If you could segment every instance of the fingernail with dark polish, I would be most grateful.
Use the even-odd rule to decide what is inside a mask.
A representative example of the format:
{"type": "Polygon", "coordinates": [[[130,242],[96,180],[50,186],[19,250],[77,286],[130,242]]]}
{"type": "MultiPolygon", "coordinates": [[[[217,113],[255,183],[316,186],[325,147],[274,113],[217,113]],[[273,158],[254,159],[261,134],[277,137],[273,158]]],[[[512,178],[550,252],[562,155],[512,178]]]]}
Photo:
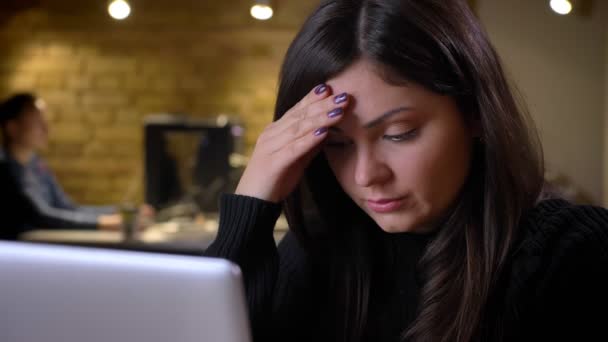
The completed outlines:
{"type": "Polygon", "coordinates": [[[321,84],[316,87],[314,91],[315,93],[315,94],[319,95],[323,93],[327,88],[325,84],[321,84]]]}
{"type": "Polygon", "coordinates": [[[344,112],[342,108],[338,108],[334,109],[327,114],[329,118],[332,118],[337,117],[343,114],[343,112],[344,112]]]}
{"type": "Polygon", "coordinates": [[[336,104],[340,104],[346,101],[348,97],[348,95],[347,93],[343,93],[339,95],[337,95],[334,99],[334,103],[336,104]]]}
{"type": "Polygon", "coordinates": [[[328,129],[325,127],[320,127],[322,128],[317,129],[314,133],[315,136],[319,136],[327,132],[328,129]]]}

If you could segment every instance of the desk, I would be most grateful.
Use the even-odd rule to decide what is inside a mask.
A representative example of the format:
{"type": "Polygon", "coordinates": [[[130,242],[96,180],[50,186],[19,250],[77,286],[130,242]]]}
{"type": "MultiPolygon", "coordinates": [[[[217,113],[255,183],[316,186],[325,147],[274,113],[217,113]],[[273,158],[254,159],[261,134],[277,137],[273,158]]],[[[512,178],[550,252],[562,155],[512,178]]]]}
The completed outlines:
{"type": "MultiPolygon", "coordinates": [[[[201,255],[214,239],[217,233],[217,221],[209,220],[204,226],[181,225],[174,222],[158,223],[151,226],[143,232],[138,233],[134,240],[125,240],[121,231],[77,230],[54,230],[45,229],[28,231],[20,236],[20,240],[31,242],[58,244],[128,250],[188,255],[201,255]]],[[[281,240],[287,231],[287,224],[284,218],[278,221],[274,232],[274,236],[277,243],[281,240]]]]}

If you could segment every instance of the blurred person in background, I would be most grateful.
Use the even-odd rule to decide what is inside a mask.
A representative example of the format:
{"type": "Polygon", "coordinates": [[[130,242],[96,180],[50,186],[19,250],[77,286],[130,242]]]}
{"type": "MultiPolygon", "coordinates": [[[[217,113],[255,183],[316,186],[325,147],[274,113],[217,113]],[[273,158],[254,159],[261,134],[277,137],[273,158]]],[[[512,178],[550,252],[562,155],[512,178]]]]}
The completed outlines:
{"type": "MultiPolygon", "coordinates": [[[[64,191],[43,159],[37,153],[47,147],[50,126],[46,118],[46,106],[43,100],[30,93],[22,93],[11,96],[0,104],[0,127],[2,147],[0,149],[0,185],[4,190],[0,195],[0,210],[4,211],[5,221],[12,226],[0,228],[0,238],[15,238],[24,231],[35,228],[119,230],[122,226],[123,220],[116,207],[110,206],[82,206],[73,202],[64,191]]],[[[139,213],[149,216],[153,214],[150,206],[143,206],[139,213]]]]}

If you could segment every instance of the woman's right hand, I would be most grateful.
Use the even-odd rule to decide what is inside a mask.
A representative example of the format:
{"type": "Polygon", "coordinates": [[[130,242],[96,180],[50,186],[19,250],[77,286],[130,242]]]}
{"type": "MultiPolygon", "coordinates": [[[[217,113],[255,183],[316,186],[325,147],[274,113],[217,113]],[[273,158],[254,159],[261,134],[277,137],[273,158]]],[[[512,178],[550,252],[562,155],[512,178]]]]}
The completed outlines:
{"type": "Polygon", "coordinates": [[[295,188],[301,179],[305,169],[319,151],[320,144],[326,136],[328,127],[332,126],[338,123],[344,115],[349,101],[349,95],[345,93],[334,96],[329,86],[319,85],[288,111],[278,120],[267,126],[260,135],[248,164],[240,180],[235,193],[277,203],[285,199],[295,188]]]}

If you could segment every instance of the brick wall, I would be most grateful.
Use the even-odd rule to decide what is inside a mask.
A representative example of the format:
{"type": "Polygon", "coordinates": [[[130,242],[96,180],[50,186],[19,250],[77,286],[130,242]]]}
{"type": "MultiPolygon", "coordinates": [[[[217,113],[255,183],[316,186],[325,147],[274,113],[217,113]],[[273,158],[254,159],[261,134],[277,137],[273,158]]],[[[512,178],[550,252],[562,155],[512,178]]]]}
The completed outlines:
{"type": "Polygon", "coordinates": [[[142,118],[151,113],[166,112],[180,112],[199,117],[209,117],[222,113],[237,116],[246,127],[245,152],[249,153],[261,128],[271,120],[275,96],[278,70],[288,44],[316,1],[275,1],[275,17],[267,22],[259,22],[249,16],[250,0],[131,0],[133,14],[124,21],[115,21],[108,16],[105,1],[57,0],[5,0],[0,6],[0,43],[3,48],[0,60],[0,96],[4,97],[17,91],[35,91],[48,102],[51,125],[50,147],[45,155],[66,191],[76,200],[85,203],[113,203],[122,201],[126,195],[130,201],[143,198],[142,118]]]}

